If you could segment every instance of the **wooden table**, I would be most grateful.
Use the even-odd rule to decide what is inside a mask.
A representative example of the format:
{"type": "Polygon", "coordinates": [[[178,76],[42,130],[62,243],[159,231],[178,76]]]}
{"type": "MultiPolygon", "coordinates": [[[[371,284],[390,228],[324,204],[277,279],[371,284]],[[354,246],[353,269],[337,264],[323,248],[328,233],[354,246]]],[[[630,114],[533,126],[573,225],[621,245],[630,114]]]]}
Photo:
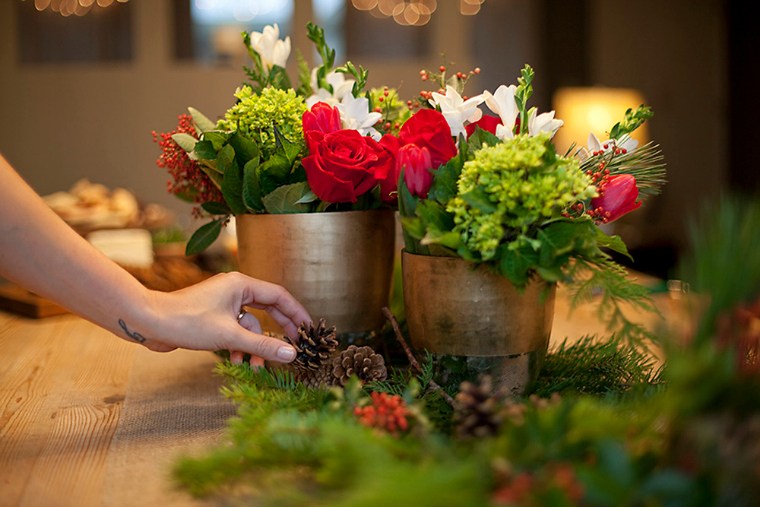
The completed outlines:
{"type": "MultiPolygon", "coordinates": [[[[122,340],[86,321],[70,315],[35,320],[0,312],[0,506],[147,506],[204,505],[175,488],[171,479],[172,465],[180,455],[220,444],[226,420],[234,414],[234,407],[217,392],[222,380],[212,372],[217,356],[208,352],[176,351],[162,355],[122,340]]],[[[576,337],[589,333],[603,332],[604,326],[594,319],[594,305],[583,306],[570,317],[566,297],[560,289],[558,295],[552,341],[576,337]]]]}

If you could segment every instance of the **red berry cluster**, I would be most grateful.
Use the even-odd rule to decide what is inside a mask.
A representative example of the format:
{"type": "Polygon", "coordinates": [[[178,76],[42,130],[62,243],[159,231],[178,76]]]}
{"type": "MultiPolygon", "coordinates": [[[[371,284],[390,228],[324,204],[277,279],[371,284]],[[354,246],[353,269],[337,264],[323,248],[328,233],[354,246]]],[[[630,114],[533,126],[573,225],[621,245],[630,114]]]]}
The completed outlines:
{"type": "MultiPolygon", "coordinates": [[[[221,193],[208,176],[199,166],[196,162],[190,159],[187,154],[172,138],[173,134],[180,133],[188,134],[197,138],[196,132],[192,122],[192,117],[186,113],[178,116],[178,125],[173,131],[165,133],[152,132],[153,139],[160,147],[162,152],[156,162],[158,167],[167,169],[172,179],[167,182],[167,188],[170,193],[177,195],[192,195],[195,202],[199,204],[212,201],[223,202],[221,193]]],[[[193,210],[194,215],[200,215],[201,211],[198,207],[193,210]]]]}
{"type": "Polygon", "coordinates": [[[401,397],[397,395],[390,395],[387,393],[371,392],[372,403],[370,405],[354,408],[354,414],[362,425],[369,427],[378,428],[393,434],[397,434],[408,430],[409,426],[409,422],[407,418],[409,414],[408,408],[401,397]]]}
{"type": "Polygon", "coordinates": [[[583,497],[583,489],[570,465],[564,463],[550,464],[546,469],[536,473],[522,472],[514,476],[504,485],[496,489],[492,495],[492,500],[495,505],[513,505],[526,503],[534,505],[530,502],[525,502],[534,494],[540,495],[550,489],[560,490],[567,499],[574,503],[579,502],[583,497]]]}
{"type": "MultiPolygon", "coordinates": [[[[420,77],[422,81],[432,81],[438,84],[439,87],[436,93],[445,94],[445,86],[447,82],[446,72],[447,70],[446,66],[441,65],[437,73],[422,69],[420,72],[420,77]]],[[[427,103],[432,97],[432,91],[424,90],[420,90],[418,101],[407,101],[407,105],[410,110],[418,109],[427,103]]],[[[457,71],[454,76],[461,82],[463,87],[470,78],[475,75],[480,74],[481,68],[477,67],[467,72],[457,71]]],[[[467,100],[468,96],[463,96],[463,100],[467,100]]]]}

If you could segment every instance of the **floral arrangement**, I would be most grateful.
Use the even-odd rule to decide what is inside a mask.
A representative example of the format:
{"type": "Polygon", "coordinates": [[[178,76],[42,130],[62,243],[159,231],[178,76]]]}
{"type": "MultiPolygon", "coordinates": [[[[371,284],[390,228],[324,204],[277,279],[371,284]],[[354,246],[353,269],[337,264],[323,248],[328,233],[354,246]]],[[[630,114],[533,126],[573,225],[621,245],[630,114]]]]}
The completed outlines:
{"type": "Polygon", "coordinates": [[[227,438],[214,449],[179,461],[174,476],[189,492],[209,499],[242,504],[340,506],[378,505],[565,506],[675,505],[684,506],[755,505],[760,491],[760,401],[755,394],[760,387],[760,257],[754,254],[760,246],[760,206],[757,201],[726,201],[709,208],[692,230],[694,251],[681,276],[703,295],[701,315],[689,313],[695,294],[684,293],[667,304],[679,315],[677,329],[657,333],[665,366],[661,370],[639,349],[591,336],[551,351],[534,390],[523,398],[506,398],[485,378],[477,382],[441,386],[454,400],[449,404],[432,383],[430,359],[424,359],[418,372],[398,366],[389,372],[388,380],[361,385],[355,377],[342,389],[310,389],[285,374],[226,363],[218,367],[228,380],[223,392],[238,405],[238,416],[229,423],[227,438]]]}
{"type": "Polygon", "coordinates": [[[396,91],[388,88],[365,90],[367,71],[350,63],[335,67],[335,51],[326,44],[323,29],[309,23],[308,35],[321,58],[321,64],[310,70],[302,57],[299,62],[299,85],[293,87],[284,67],[290,54],[290,38],[280,39],[278,25],[264,27],[263,32],[243,33],[242,37],[253,65],[244,69],[249,80],[235,91],[235,102],[217,122],[193,108],[179,117],[179,124],[172,132],[152,134],[163,151],[156,164],[170,172],[169,192],[197,205],[193,212],[200,217],[208,214],[213,219],[198,229],[188,242],[187,253],[198,253],[213,242],[230,216],[248,213],[298,213],[372,209],[384,206],[395,207],[396,165],[393,137],[380,134],[396,131],[408,116],[408,107],[398,99],[396,91]]]}
{"type": "Polygon", "coordinates": [[[627,255],[624,243],[618,237],[605,234],[597,225],[609,223],[638,208],[644,198],[657,193],[664,182],[665,168],[659,148],[652,144],[639,148],[629,135],[653,114],[646,106],[627,111],[623,120],[611,127],[608,140],[599,141],[593,133],[589,137],[589,149],[573,147],[566,155],[557,154],[550,139],[563,124],[552,112],[538,114],[536,108],[526,106],[533,92],[534,71],[526,64],[516,85],[502,85],[494,91],[467,98],[461,95],[468,76],[459,73],[447,80],[444,67],[439,75],[423,71],[423,79],[437,81],[441,88],[438,92],[422,92],[430,107],[440,110],[457,142],[456,149],[440,166],[437,160],[430,164],[423,154],[404,160],[398,199],[408,252],[420,254],[459,256],[470,261],[489,265],[521,288],[535,275],[549,282],[567,281],[578,264],[595,267],[614,268],[614,264],[603,248],[627,255]],[[487,116],[477,107],[484,103],[493,114],[487,116]]]}

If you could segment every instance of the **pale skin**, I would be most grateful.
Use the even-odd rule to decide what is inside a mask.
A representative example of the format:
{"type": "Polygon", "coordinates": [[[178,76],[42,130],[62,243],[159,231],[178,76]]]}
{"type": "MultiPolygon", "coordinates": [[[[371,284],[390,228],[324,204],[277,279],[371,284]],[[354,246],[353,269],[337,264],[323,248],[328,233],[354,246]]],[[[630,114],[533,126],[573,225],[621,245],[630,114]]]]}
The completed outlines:
{"type": "Polygon", "coordinates": [[[295,356],[294,348],[280,340],[261,334],[260,324],[253,315],[240,312],[244,306],[264,309],[279,323],[288,336],[296,338],[298,325],[312,321],[305,308],[283,287],[234,272],[218,274],[203,282],[175,292],[160,292],[147,289],[126,271],[97,250],[59,218],[0,154],[0,275],[40,295],[62,304],[66,308],[128,341],[140,344],[153,351],[166,352],[179,348],[198,350],[229,350],[232,362],[241,362],[244,354],[250,354],[253,367],[263,365],[265,360],[291,362],[295,356]]]}

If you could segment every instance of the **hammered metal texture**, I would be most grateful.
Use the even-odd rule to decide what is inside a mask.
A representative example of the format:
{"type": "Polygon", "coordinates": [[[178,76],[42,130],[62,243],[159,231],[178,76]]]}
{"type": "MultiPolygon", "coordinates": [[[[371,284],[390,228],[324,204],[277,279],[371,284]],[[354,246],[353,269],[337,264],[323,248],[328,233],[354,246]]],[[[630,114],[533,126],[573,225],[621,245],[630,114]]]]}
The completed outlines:
{"type": "MultiPolygon", "coordinates": [[[[247,275],[284,286],[304,305],[314,319],[324,318],[341,333],[369,331],[381,327],[384,321],[381,309],[388,304],[395,240],[395,218],[392,210],[360,211],[270,215],[241,215],[236,218],[239,270],[247,275]]],[[[282,329],[266,312],[250,309],[262,324],[264,331],[282,333],[282,329]]]]}

